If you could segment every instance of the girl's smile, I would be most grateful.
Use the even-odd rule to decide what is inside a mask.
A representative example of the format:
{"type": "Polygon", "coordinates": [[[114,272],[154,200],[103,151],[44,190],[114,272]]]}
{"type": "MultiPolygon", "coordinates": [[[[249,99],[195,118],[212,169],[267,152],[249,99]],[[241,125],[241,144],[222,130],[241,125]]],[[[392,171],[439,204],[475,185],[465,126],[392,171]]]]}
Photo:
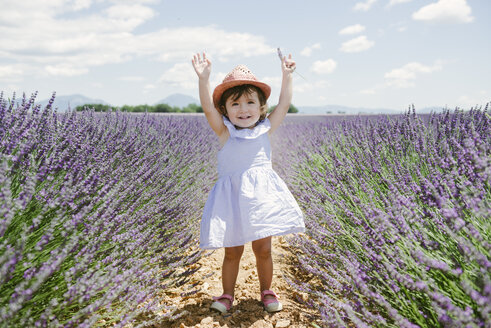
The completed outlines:
{"type": "Polygon", "coordinates": [[[259,119],[260,117],[260,102],[258,96],[256,92],[252,92],[250,95],[246,93],[237,99],[228,98],[226,102],[226,108],[229,119],[232,123],[238,127],[243,128],[253,128],[259,119]]]}

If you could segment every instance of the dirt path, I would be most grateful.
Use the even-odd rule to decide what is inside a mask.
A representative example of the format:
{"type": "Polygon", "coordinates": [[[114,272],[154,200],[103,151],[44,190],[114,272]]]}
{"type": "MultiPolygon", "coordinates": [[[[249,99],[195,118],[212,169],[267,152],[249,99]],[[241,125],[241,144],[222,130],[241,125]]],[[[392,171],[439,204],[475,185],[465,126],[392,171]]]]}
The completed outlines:
{"type": "Polygon", "coordinates": [[[198,263],[193,266],[197,270],[186,285],[173,289],[166,290],[166,304],[177,306],[176,314],[177,318],[163,322],[156,327],[182,328],[187,327],[269,328],[290,327],[294,328],[307,327],[316,327],[318,316],[315,312],[296,300],[308,296],[294,292],[283,276],[293,277],[295,271],[293,263],[294,257],[288,249],[288,244],[283,236],[273,238],[273,245],[272,252],[274,267],[272,290],[278,294],[283,305],[284,310],[271,315],[264,310],[260,301],[259,283],[257,277],[255,257],[251,248],[251,243],[246,244],[236,285],[234,306],[227,314],[223,315],[209,309],[212,302],[212,296],[218,296],[222,294],[221,277],[221,265],[223,260],[224,250],[207,251],[198,263]],[[189,296],[181,295],[189,292],[189,296]]]}

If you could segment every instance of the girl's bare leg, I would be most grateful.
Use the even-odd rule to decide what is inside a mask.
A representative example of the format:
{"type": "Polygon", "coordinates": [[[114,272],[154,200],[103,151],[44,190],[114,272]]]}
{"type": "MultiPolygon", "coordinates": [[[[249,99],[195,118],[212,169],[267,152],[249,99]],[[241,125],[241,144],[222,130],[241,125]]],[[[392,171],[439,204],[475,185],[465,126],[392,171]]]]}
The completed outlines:
{"type": "MultiPolygon", "coordinates": [[[[234,292],[237,276],[238,276],[240,260],[244,250],[244,246],[230,247],[225,247],[225,254],[222,267],[222,285],[224,294],[228,294],[234,296],[234,292]]],[[[219,301],[226,303],[230,303],[229,299],[222,299],[219,301]]]]}
{"type": "MultiPolygon", "coordinates": [[[[271,253],[271,245],[272,237],[268,237],[258,240],[252,241],[252,248],[256,258],[257,269],[260,286],[260,291],[269,290],[271,286],[273,274],[273,263],[271,253]]],[[[266,295],[266,299],[275,297],[270,295],[266,295]]]]}

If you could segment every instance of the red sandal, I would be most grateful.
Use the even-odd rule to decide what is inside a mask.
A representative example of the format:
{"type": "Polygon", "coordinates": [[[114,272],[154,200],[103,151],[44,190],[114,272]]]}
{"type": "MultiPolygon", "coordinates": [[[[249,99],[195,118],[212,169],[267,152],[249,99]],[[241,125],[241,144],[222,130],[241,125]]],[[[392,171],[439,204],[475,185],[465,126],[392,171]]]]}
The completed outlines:
{"type": "Polygon", "coordinates": [[[216,297],[214,295],[213,299],[214,301],[210,307],[210,308],[218,311],[222,313],[226,313],[231,307],[233,303],[234,299],[234,297],[228,294],[223,294],[223,295],[216,297]],[[226,302],[220,301],[222,299],[227,299],[231,302],[228,305],[226,302]]]}
{"type": "Polygon", "coordinates": [[[278,301],[278,297],[273,291],[269,290],[265,290],[261,292],[261,300],[263,304],[266,311],[269,312],[274,312],[281,311],[282,309],[282,304],[278,301]],[[265,299],[265,295],[270,295],[274,296],[274,299],[265,299]]]}

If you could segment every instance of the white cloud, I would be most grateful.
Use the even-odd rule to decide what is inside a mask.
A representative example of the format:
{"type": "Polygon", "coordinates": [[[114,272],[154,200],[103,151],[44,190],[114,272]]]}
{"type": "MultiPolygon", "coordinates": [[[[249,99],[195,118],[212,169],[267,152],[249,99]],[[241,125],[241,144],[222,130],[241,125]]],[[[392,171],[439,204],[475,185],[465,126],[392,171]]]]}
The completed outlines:
{"type": "Polygon", "coordinates": [[[0,81],[6,82],[10,82],[19,81],[22,79],[22,75],[24,74],[24,68],[20,65],[3,65],[5,66],[0,66],[0,81]]]}
{"type": "Polygon", "coordinates": [[[400,68],[394,69],[384,75],[387,85],[397,88],[403,88],[414,87],[415,85],[414,81],[419,74],[424,73],[431,73],[442,69],[442,65],[441,61],[437,61],[433,66],[427,66],[422,64],[418,62],[412,62],[405,65],[400,68]]]}
{"type": "Polygon", "coordinates": [[[368,40],[366,36],[360,36],[358,37],[350,40],[343,43],[340,49],[341,51],[349,53],[360,52],[367,50],[372,47],[373,47],[374,43],[373,41],[368,40]]]}
{"type": "Polygon", "coordinates": [[[368,11],[373,5],[377,0],[368,0],[364,2],[359,2],[355,4],[354,10],[368,11]]]}
{"type": "Polygon", "coordinates": [[[143,91],[142,89],[143,94],[148,94],[153,91],[153,90],[157,88],[157,86],[153,84],[147,84],[143,87],[143,91]]]}
{"type": "MultiPolygon", "coordinates": [[[[222,83],[224,78],[225,78],[228,73],[229,72],[223,73],[225,72],[218,72],[214,74],[210,77],[210,84],[212,87],[213,88],[218,85],[222,83]]],[[[260,81],[261,80],[262,82],[262,79],[258,77],[260,81]]],[[[268,83],[267,81],[266,83],[268,83]]]]}
{"type": "Polygon", "coordinates": [[[159,82],[169,85],[174,86],[185,89],[195,89],[197,86],[197,77],[195,72],[190,63],[178,63],[169,69],[160,77],[159,82]]]}
{"type": "Polygon", "coordinates": [[[315,73],[318,74],[329,74],[333,72],[336,68],[337,67],[337,63],[332,59],[328,59],[324,61],[315,61],[312,66],[310,70],[315,73]]]}
{"type": "Polygon", "coordinates": [[[297,84],[295,84],[294,91],[296,93],[305,93],[315,91],[316,91],[317,95],[319,90],[320,91],[329,87],[330,83],[329,82],[324,80],[320,80],[320,81],[311,82],[303,81],[297,84]]]}
{"type": "Polygon", "coordinates": [[[269,76],[262,78],[261,81],[269,85],[274,90],[276,90],[280,88],[281,86],[281,81],[282,81],[281,77],[276,76],[272,77],[270,76],[269,76]]]}
{"type": "Polygon", "coordinates": [[[86,74],[89,70],[86,68],[84,68],[73,66],[69,64],[61,64],[57,65],[46,65],[45,70],[48,74],[56,76],[73,76],[86,74]]]}
{"type": "Polygon", "coordinates": [[[264,37],[247,33],[229,32],[217,28],[213,26],[205,27],[189,27],[170,29],[165,29],[152,33],[143,36],[138,39],[140,46],[146,51],[153,53],[159,52],[159,60],[166,61],[182,58],[190,58],[197,49],[205,49],[210,56],[217,55],[219,60],[225,61],[230,57],[249,57],[258,55],[271,54],[276,53],[276,48],[266,45],[264,37]]]}
{"type": "Polygon", "coordinates": [[[365,30],[365,26],[364,26],[360,24],[354,24],[356,25],[351,25],[346,27],[339,31],[339,34],[342,35],[356,34],[361,32],[365,30]]]}
{"type": "MultiPolygon", "coordinates": [[[[329,82],[324,80],[320,80],[312,81],[310,78],[308,82],[296,74],[295,73],[294,82],[294,97],[299,94],[303,94],[311,92],[315,92],[316,96],[320,90],[324,89],[330,86],[329,82]]],[[[278,101],[279,93],[281,86],[282,80],[280,76],[269,76],[259,79],[272,87],[272,94],[268,101],[272,104],[278,101]]],[[[313,100],[310,97],[309,100],[313,100]]],[[[294,99],[295,103],[297,101],[294,99]]]]}
{"type": "Polygon", "coordinates": [[[321,48],[321,44],[319,43],[317,43],[309,47],[304,48],[301,52],[300,54],[307,57],[311,56],[313,50],[319,49],[321,48]]]}
{"type": "Polygon", "coordinates": [[[412,19],[432,22],[453,23],[470,23],[475,19],[471,14],[471,7],[467,4],[466,0],[438,0],[438,2],[427,5],[421,8],[412,14],[412,19]]]}
{"type": "Polygon", "coordinates": [[[91,5],[92,1],[74,0],[69,2],[61,0],[42,1],[26,0],[4,0],[0,12],[0,25],[3,30],[0,34],[1,58],[13,63],[29,65],[29,76],[41,76],[46,74],[67,76],[87,73],[90,68],[107,64],[121,63],[143,55],[153,60],[169,61],[174,60],[181,61],[190,59],[197,49],[206,51],[211,57],[215,54],[220,59],[255,56],[273,53],[275,49],[267,44],[263,36],[246,33],[230,32],[215,26],[168,28],[137,34],[134,29],[155,17],[156,12],[144,4],[154,1],[115,1],[107,7],[97,11],[81,11],[75,15],[63,15],[78,9],[83,9],[91,5]]]}
{"type": "Polygon", "coordinates": [[[388,5],[389,7],[395,5],[403,3],[411,2],[413,0],[390,0],[389,4],[388,5]]]}
{"type": "Polygon", "coordinates": [[[92,4],[92,0],[74,0],[72,5],[72,9],[76,11],[84,9],[90,8],[91,4],[92,4]]]}
{"type": "Polygon", "coordinates": [[[105,12],[107,15],[108,20],[117,24],[122,24],[125,30],[131,30],[154,17],[155,13],[153,9],[139,4],[131,5],[119,4],[107,8],[105,12]]]}
{"type": "MultiPolygon", "coordinates": [[[[311,102],[314,98],[316,96],[325,89],[330,86],[329,82],[322,80],[311,81],[310,77],[308,82],[296,74],[294,74],[294,94],[293,103],[296,104],[299,99],[303,96],[307,95],[308,102],[311,102]]],[[[267,102],[271,105],[276,104],[279,98],[279,94],[281,86],[281,76],[268,76],[259,79],[272,87],[272,92],[270,97],[267,102]]]]}

